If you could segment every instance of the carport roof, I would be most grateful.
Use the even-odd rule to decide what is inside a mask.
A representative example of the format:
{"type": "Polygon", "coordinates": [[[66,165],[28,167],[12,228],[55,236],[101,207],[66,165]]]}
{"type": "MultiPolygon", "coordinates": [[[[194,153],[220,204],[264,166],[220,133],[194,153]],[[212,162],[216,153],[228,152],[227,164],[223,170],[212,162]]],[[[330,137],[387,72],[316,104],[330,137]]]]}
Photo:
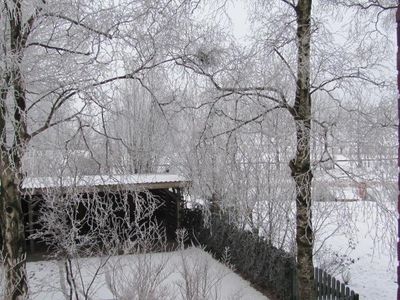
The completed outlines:
{"type": "Polygon", "coordinates": [[[157,189],[180,188],[187,187],[192,183],[184,177],[179,175],[165,173],[163,174],[140,174],[118,175],[94,175],[53,177],[29,177],[25,178],[22,184],[22,189],[28,193],[39,194],[45,190],[49,190],[59,188],[78,188],[84,190],[98,189],[99,191],[109,189],[133,190],[144,189],[157,189]]]}

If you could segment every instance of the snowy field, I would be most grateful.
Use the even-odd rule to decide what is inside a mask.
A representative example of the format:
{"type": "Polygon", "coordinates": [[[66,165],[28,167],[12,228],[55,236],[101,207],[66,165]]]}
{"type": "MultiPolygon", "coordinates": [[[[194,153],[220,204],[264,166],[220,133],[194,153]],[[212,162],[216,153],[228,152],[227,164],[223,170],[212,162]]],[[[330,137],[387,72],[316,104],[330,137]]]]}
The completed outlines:
{"type": "Polygon", "coordinates": [[[341,270],[333,270],[335,276],[341,281],[348,280],[350,287],[360,294],[360,299],[377,300],[396,299],[397,292],[396,265],[396,257],[394,251],[396,240],[396,231],[395,222],[389,213],[383,217],[378,212],[377,202],[351,202],[317,203],[319,212],[315,215],[315,219],[324,219],[323,211],[329,216],[325,220],[327,227],[317,233],[316,250],[324,239],[334,232],[334,235],[326,240],[324,250],[329,249],[330,254],[322,261],[316,261],[317,264],[324,264],[329,267],[329,261],[341,261],[345,267],[341,270]]]}
{"type": "MultiPolygon", "coordinates": [[[[121,256],[108,258],[95,258],[81,259],[74,265],[75,281],[82,296],[86,292],[90,299],[119,299],[123,300],[166,299],[220,299],[233,300],[237,299],[250,300],[269,300],[250,286],[249,282],[244,280],[224,265],[213,259],[210,255],[198,248],[190,248],[182,251],[141,255],[121,256]]],[[[64,264],[53,261],[29,262],[27,266],[31,295],[31,299],[43,300],[66,299],[62,291],[69,291],[64,264]]]]}

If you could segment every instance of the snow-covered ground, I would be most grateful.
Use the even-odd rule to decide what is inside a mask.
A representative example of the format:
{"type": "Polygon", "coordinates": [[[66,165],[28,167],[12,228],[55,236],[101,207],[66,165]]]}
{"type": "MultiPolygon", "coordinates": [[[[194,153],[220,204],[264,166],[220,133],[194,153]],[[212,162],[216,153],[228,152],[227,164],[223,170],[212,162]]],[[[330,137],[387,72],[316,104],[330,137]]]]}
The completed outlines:
{"type": "Polygon", "coordinates": [[[360,294],[360,299],[375,300],[396,299],[397,288],[396,267],[397,215],[396,211],[397,189],[397,169],[391,161],[367,161],[360,167],[353,161],[342,155],[334,155],[335,168],[315,170],[314,195],[318,194],[315,200],[320,199],[329,200],[325,202],[314,201],[314,225],[317,229],[316,236],[316,250],[324,242],[325,246],[321,249],[321,253],[316,255],[316,265],[332,267],[331,271],[340,281],[348,280],[350,287],[360,294]],[[342,262],[342,270],[331,266],[333,261],[342,262]],[[354,202],[328,202],[335,199],[347,201],[357,200],[354,202]],[[364,199],[373,201],[361,201],[364,199]]]}
{"type": "MultiPolygon", "coordinates": [[[[213,259],[209,254],[198,248],[190,248],[182,251],[137,255],[122,256],[107,258],[93,258],[81,259],[74,265],[75,281],[81,292],[89,290],[90,299],[124,299],[128,300],[161,299],[198,299],[190,296],[200,293],[204,299],[249,300],[268,300],[267,298],[250,286],[250,284],[224,265],[213,259]]],[[[27,266],[31,296],[31,299],[45,300],[56,299],[65,299],[62,291],[68,291],[64,264],[56,261],[40,261],[36,262],[29,262],[27,266]]]]}
{"type": "Polygon", "coordinates": [[[327,225],[324,229],[317,233],[316,250],[323,240],[334,232],[334,234],[326,240],[324,249],[325,259],[316,260],[316,264],[324,264],[329,266],[332,261],[341,261],[345,267],[342,271],[332,266],[332,271],[339,280],[349,280],[349,286],[360,294],[360,299],[375,300],[396,299],[397,288],[396,269],[396,259],[394,251],[396,240],[396,222],[394,214],[374,202],[327,202],[317,203],[318,208],[315,217],[317,223],[319,218],[324,219],[323,213],[327,214],[325,221],[327,225]]]}
{"type": "MultiPolygon", "coordinates": [[[[396,299],[397,286],[396,277],[396,258],[395,254],[397,225],[393,204],[382,202],[357,201],[353,202],[314,202],[313,220],[316,231],[316,248],[318,252],[314,264],[325,269],[339,280],[348,282],[351,289],[360,294],[360,299],[371,300],[396,299]]],[[[215,260],[201,249],[191,248],[183,251],[138,255],[111,257],[106,263],[104,258],[93,258],[81,259],[74,266],[76,274],[82,274],[74,278],[81,290],[87,290],[91,279],[96,278],[89,290],[92,299],[143,299],[139,296],[131,296],[141,288],[136,285],[141,282],[142,290],[150,290],[157,295],[154,299],[188,299],[181,294],[186,292],[186,286],[192,286],[192,291],[201,289],[210,296],[205,299],[268,299],[251,287],[249,283],[215,260]],[[157,288],[149,287],[144,284],[146,278],[157,284],[157,288]],[[98,275],[94,276],[97,269],[105,261],[105,266],[100,269],[98,275]],[[121,294],[112,291],[114,286],[121,294]]],[[[30,262],[27,266],[32,299],[64,299],[62,283],[67,287],[64,270],[65,266],[55,261],[30,262]]],[[[376,190],[381,194],[383,189],[376,190]]]]}

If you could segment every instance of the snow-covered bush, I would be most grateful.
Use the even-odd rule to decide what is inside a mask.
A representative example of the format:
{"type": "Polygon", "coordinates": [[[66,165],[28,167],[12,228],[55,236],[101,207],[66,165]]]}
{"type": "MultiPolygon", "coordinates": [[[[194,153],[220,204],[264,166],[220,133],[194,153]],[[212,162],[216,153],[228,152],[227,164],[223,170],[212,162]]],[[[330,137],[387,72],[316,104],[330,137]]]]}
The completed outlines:
{"type": "Polygon", "coordinates": [[[314,256],[315,262],[318,267],[322,269],[326,272],[333,276],[341,275],[342,277],[349,272],[349,267],[355,263],[355,259],[350,256],[350,251],[346,251],[349,253],[340,253],[334,250],[328,246],[323,246],[314,256]]]}
{"type": "Polygon", "coordinates": [[[135,253],[141,249],[148,250],[153,247],[162,246],[165,240],[165,233],[154,217],[154,213],[159,206],[159,201],[147,191],[137,192],[93,191],[84,193],[78,189],[71,188],[67,190],[62,189],[49,191],[44,197],[44,202],[38,214],[40,227],[30,238],[38,239],[44,242],[51,250],[52,255],[56,257],[72,257],[90,256],[97,254],[109,255],[125,253],[135,253]]]}
{"type": "Polygon", "coordinates": [[[173,292],[168,286],[167,281],[172,272],[167,267],[168,261],[168,257],[164,252],[157,255],[157,259],[148,253],[142,253],[134,257],[128,262],[126,258],[122,257],[117,257],[115,261],[111,261],[107,268],[105,278],[107,286],[116,299],[125,300],[138,300],[175,299],[173,292]]]}
{"type": "MultiPolygon", "coordinates": [[[[64,267],[60,267],[60,287],[66,299],[89,299],[94,287],[95,279],[103,273],[109,259],[112,255],[133,253],[146,253],[156,249],[164,250],[166,246],[166,238],[165,231],[157,222],[154,216],[154,212],[159,206],[159,201],[148,192],[144,191],[138,192],[92,191],[84,193],[77,188],[63,189],[52,189],[45,195],[44,202],[39,213],[39,229],[32,234],[30,238],[38,239],[45,243],[49,248],[53,257],[62,262],[64,267]],[[96,265],[85,266],[80,258],[98,256],[103,258],[96,261],[96,265]],[[87,267],[91,267],[91,278],[83,278],[81,270],[87,267]]],[[[142,268],[138,268],[138,274],[147,274],[142,268]]]]}
{"type": "Polygon", "coordinates": [[[183,278],[177,282],[180,294],[183,299],[192,300],[215,299],[219,299],[220,282],[223,276],[212,276],[210,273],[210,266],[208,260],[203,257],[198,258],[194,256],[190,259],[183,254],[181,256],[181,264],[178,266],[180,274],[183,278]]]}

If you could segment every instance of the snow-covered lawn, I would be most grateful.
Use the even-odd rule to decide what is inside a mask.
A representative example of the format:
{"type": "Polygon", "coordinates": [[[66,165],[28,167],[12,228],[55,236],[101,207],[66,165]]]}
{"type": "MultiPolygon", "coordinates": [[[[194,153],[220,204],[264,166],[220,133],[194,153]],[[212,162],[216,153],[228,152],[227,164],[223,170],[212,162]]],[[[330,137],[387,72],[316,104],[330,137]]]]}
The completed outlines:
{"type": "Polygon", "coordinates": [[[318,244],[326,237],[336,230],[335,234],[326,241],[326,247],[339,256],[330,257],[334,260],[338,260],[342,257],[344,264],[348,264],[347,271],[339,272],[335,274],[339,280],[348,279],[351,288],[360,294],[360,299],[371,300],[375,300],[396,299],[397,288],[396,269],[396,258],[393,252],[396,241],[396,230],[394,214],[387,214],[384,216],[378,212],[378,204],[373,202],[330,202],[317,203],[320,212],[315,214],[316,222],[318,217],[322,217],[324,211],[329,215],[326,220],[327,227],[317,234],[317,239],[316,248],[318,248],[318,244]]]}
{"type": "MultiPolygon", "coordinates": [[[[129,299],[133,300],[158,299],[220,299],[233,300],[237,299],[250,300],[268,300],[267,298],[250,286],[250,284],[224,265],[213,259],[209,254],[198,248],[190,248],[182,251],[168,252],[140,255],[131,255],[103,258],[93,258],[81,259],[73,265],[75,277],[74,279],[81,293],[89,289],[90,299],[129,299]],[[203,297],[195,298],[196,294],[203,297]]],[[[65,299],[62,291],[68,291],[68,287],[64,264],[56,261],[39,261],[37,262],[29,262],[27,266],[31,298],[40,300],[65,299]]]]}

